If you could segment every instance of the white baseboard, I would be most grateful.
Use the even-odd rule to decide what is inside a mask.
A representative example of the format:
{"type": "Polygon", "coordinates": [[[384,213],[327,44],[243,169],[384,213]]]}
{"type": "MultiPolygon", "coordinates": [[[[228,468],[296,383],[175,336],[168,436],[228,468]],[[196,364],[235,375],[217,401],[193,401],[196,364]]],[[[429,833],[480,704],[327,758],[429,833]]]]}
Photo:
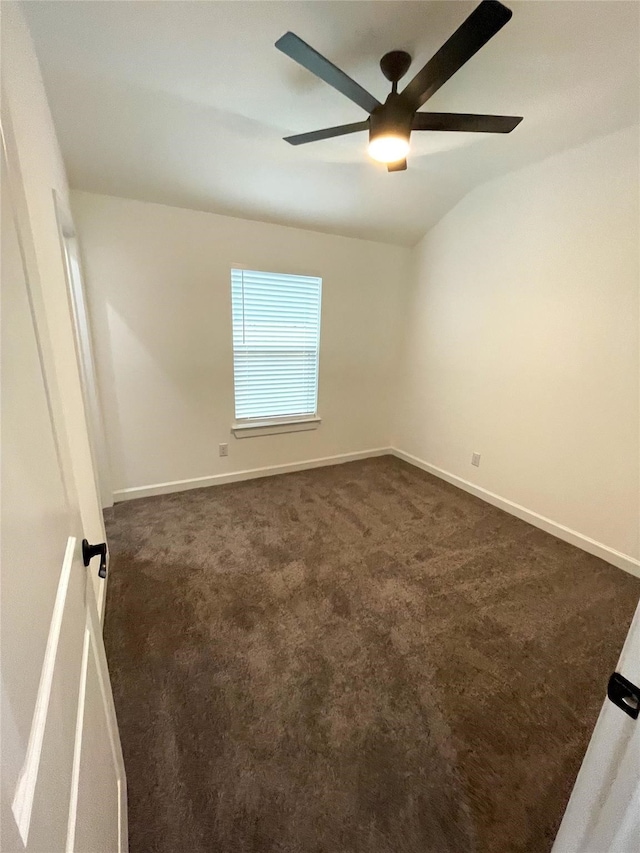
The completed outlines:
{"type": "Polygon", "coordinates": [[[640,577],[640,561],[630,556],[613,549],[582,534],[466,480],[428,463],[406,452],[393,448],[389,452],[398,458],[456,486],[550,534],[604,560],[609,563],[634,575],[640,577]]]}
{"type": "Polygon", "coordinates": [[[119,490],[114,492],[114,502],[122,501],[259,478],[339,464],[386,455],[392,455],[458,487],[495,506],[603,560],[640,578],[640,560],[622,553],[516,503],[398,449],[385,447],[296,462],[156,484],[119,490]]]}
{"type": "Polygon", "coordinates": [[[116,502],[212,486],[322,467],[391,454],[391,448],[377,448],[367,450],[285,464],[269,466],[201,477],[130,488],[114,491],[114,498],[116,502]]]}

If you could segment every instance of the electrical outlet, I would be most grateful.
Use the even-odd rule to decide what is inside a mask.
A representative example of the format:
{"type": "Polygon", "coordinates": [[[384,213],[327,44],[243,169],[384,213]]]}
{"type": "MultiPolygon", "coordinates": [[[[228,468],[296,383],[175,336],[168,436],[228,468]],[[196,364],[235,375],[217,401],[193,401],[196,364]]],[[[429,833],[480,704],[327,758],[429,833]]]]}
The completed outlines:
{"type": "Polygon", "coordinates": [[[227,457],[228,455],[228,444],[226,443],[223,443],[219,444],[219,456],[222,457],[227,457]]]}
{"type": "Polygon", "coordinates": [[[473,452],[471,460],[471,464],[476,467],[480,467],[480,462],[481,456],[479,453],[473,452]]]}

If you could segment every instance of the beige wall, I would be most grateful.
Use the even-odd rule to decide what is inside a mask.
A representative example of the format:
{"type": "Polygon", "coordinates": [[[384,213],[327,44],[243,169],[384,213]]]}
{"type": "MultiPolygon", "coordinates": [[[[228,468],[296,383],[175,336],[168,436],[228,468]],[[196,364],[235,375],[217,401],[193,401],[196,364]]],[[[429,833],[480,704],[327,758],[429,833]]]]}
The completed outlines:
{"type": "Polygon", "coordinates": [[[71,200],[82,249],[115,495],[123,490],[388,447],[391,413],[389,390],[394,385],[399,324],[399,294],[410,253],[404,248],[159,205],[74,191],[71,200]],[[272,271],[321,275],[323,280],[319,398],[320,428],[315,431],[237,439],[229,433],[234,417],[230,290],[230,268],[235,264],[272,271]],[[229,442],[229,458],[219,458],[218,443],[229,442]]]}
{"type": "Polygon", "coordinates": [[[639,420],[638,288],[639,284],[638,127],[632,128],[561,154],[475,189],[432,229],[415,250],[413,278],[404,314],[404,343],[392,444],[428,463],[632,557],[638,558],[639,489],[638,470],[639,420]],[[470,466],[472,452],[482,454],[480,468],[470,466]]]}

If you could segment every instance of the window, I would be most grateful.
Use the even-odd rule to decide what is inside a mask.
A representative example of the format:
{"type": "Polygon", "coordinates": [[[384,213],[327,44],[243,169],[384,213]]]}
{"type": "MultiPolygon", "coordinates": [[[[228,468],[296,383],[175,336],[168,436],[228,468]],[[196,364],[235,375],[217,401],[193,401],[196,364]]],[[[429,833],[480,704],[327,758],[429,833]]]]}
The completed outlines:
{"type": "Polygon", "coordinates": [[[318,422],[317,413],[319,342],[322,279],[316,277],[280,274],[232,268],[231,275],[235,401],[236,428],[260,426],[260,421],[282,423],[318,422]]]}

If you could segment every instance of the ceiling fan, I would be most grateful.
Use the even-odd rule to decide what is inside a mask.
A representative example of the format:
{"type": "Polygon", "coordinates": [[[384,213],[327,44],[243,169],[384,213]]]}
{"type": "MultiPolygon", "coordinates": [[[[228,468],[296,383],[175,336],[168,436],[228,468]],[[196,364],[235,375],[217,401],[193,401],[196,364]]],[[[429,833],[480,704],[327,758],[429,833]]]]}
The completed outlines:
{"type": "Polygon", "coordinates": [[[408,72],[412,59],[405,51],[393,51],[384,55],[380,62],[382,73],[393,85],[384,105],[341,70],[293,33],[287,32],[274,44],[278,49],[346,96],[370,115],[363,121],[285,137],[289,144],[298,145],[367,130],[369,134],[368,152],[373,159],[386,164],[389,172],[407,169],[406,156],[409,151],[412,130],[485,132],[489,133],[509,133],[522,121],[522,117],[418,112],[420,107],[511,19],[512,12],[497,0],[483,0],[480,4],[401,92],[397,91],[398,81],[408,72]]]}

